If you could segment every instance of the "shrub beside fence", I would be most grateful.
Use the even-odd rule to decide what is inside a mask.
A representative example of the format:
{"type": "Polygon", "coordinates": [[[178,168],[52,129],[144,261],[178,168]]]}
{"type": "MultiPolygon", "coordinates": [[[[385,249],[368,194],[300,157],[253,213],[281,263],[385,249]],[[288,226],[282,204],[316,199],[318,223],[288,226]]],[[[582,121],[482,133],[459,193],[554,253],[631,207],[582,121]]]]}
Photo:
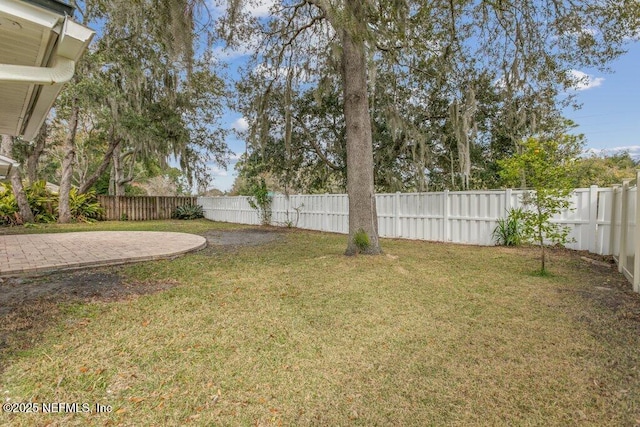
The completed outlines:
{"type": "Polygon", "coordinates": [[[129,220],[134,221],[170,219],[175,209],[179,206],[190,204],[197,204],[197,197],[186,196],[110,196],[98,195],[98,200],[105,211],[103,219],[108,220],[129,220]]]}
{"type": "MultiPolygon", "coordinates": [[[[497,191],[480,191],[380,194],[376,195],[379,231],[381,237],[401,238],[481,245],[494,245],[494,240],[492,235],[499,219],[507,216],[508,209],[522,206],[522,196],[525,191],[508,189],[497,191]]],[[[640,274],[634,275],[634,271],[640,272],[640,253],[640,227],[635,227],[640,221],[640,201],[637,195],[637,187],[631,187],[628,180],[623,185],[612,188],[601,188],[594,186],[574,190],[571,196],[571,209],[564,211],[552,220],[571,227],[569,248],[604,255],[614,255],[620,269],[633,284],[635,291],[640,292],[640,274]]],[[[324,194],[320,195],[275,195],[272,204],[272,225],[289,225],[300,228],[348,234],[348,197],[344,194],[324,194]]],[[[205,218],[216,221],[259,225],[260,221],[257,212],[250,207],[247,197],[199,197],[197,203],[203,206],[205,218]]]]}

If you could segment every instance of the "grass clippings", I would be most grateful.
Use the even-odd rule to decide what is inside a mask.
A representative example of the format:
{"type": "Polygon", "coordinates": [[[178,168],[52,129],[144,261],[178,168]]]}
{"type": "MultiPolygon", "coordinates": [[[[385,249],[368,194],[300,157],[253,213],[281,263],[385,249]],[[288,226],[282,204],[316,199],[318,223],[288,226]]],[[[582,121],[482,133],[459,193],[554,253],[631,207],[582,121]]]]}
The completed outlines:
{"type": "MultiPolygon", "coordinates": [[[[640,422],[640,315],[640,298],[614,269],[587,263],[571,251],[552,251],[547,278],[530,274],[538,267],[537,250],[468,246],[398,240],[383,240],[384,256],[344,257],[345,236],[292,230],[262,245],[234,246],[234,251],[201,251],[176,259],[130,265],[119,270],[125,280],[177,284],[169,290],[120,301],[80,302],[63,312],[27,351],[12,352],[3,362],[6,367],[0,379],[0,393],[9,401],[98,403],[112,406],[111,413],[65,414],[1,414],[0,423],[16,425],[279,425],[633,425],[640,422]]],[[[192,230],[203,235],[217,224],[195,221],[192,230]]]]}

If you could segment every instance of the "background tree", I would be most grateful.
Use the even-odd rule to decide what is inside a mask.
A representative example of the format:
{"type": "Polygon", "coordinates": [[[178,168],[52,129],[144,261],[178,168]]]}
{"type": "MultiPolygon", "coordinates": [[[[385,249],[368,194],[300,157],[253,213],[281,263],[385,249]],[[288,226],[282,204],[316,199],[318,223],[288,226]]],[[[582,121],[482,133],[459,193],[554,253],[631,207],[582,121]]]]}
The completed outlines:
{"type": "MultiPolygon", "coordinates": [[[[9,174],[9,178],[12,185],[12,190],[18,206],[22,222],[30,223],[34,223],[34,216],[27,199],[22,183],[22,175],[19,168],[12,168],[9,174]]],[[[14,137],[7,135],[2,135],[2,138],[0,146],[0,154],[13,159],[14,137]]]]}
{"type": "Polygon", "coordinates": [[[209,180],[207,162],[214,161],[224,165],[227,153],[223,132],[217,122],[221,113],[224,83],[215,73],[210,58],[196,51],[195,45],[207,45],[211,34],[200,21],[208,19],[205,2],[196,0],[182,0],[172,1],[146,0],[138,2],[93,0],[77,4],[83,24],[101,28],[93,46],[80,65],[74,82],[66,87],[56,107],[56,124],[65,128],[60,197],[60,221],[66,221],[66,195],[73,180],[73,167],[76,161],[78,125],[91,124],[91,131],[105,149],[99,161],[90,161],[90,168],[82,173],[81,191],[88,191],[111,166],[112,189],[115,194],[124,194],[126,185],[134,179],[137,166],[158,160],[164,168],[174,158],[190,180],[204,181],[209,180]]]}
{"type": "Polygon", "coordinates": [[[625,179],[634,179],[640,162],[636,161],[630,156],[629,152],[623,152],[605,156],[600,156],[592,155],[580,158],[576,161],[572,176],[572,186],[575,188],[582,188],[594,185],[605,187],[620,183],[625,179]]]}
{"type": "Polygon", "coordinates": [[[374,157],[385,164],[390,177],[384,187],[405,181],[408,172],[422,178],[416,187],[425,188],[431,171],[442,170],[446,159],[452,184],[466,189],[474,183],[472,159],[483,154],[476,148],[478,141],[487,141],[501,149],[516,152],[522,139],[562,124],[559,107],[572,101],[565,89],[576,84],[574,67],[606,67],[606,63],[623,52],[622,46],[638,29],[639,5],[635,2],[606,1],[588,4],[556,1],[544,2],[517,0],[495,2],[449,1],[422,2],[406,0],[353,1],[303,0],[296,2],[275,2],[268,18],[253,18],[241,0],[231,0],[219,27],[232,47],[243,43],[256,47],[253,59],[244,71],[243,80],[261,78],[264,83],[255,85],[252,96],[243,95],[239,102],[250,126],[247,143],[262,152],[265,145],[281,140],[287,155],[292,143],[294,97],[311,88],[322,95],[329,82],[338,82],[345,130],[347,190],[350,202],[350,234],[347,253],[354,253],[353,234],[362,229],[371,239],[370,253],[379,253],[374,187],[374,157]],[[281,116],[269,115],[270,96],[281,93],[281,116]],[[377,110],[381,116],[377,146],[372,128],[377,110]],[[408,153],[405,164],[395,162],[394,153],[408,153]],[[481,102],[486,102],[494,108],[481,109],[481,102]],[[269,137],[274,128],[278,138],[269,137]]]}

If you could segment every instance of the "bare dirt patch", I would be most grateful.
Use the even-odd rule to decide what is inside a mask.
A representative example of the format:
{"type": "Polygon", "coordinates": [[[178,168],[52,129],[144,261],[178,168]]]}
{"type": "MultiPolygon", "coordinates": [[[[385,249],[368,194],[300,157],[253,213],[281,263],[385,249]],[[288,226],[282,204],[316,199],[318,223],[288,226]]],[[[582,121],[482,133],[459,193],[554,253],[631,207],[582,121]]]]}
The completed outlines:
{"type": "MultiPolygon", "coordinates": [[[[64,304],[118,301],[165,290],[177,285],[170,282],[131,282],[123,279],[118,268],[95,268],[50,274],[38,277],[16,278],[0,278],[0,361],[8,354],[14,351],[27,349],[34,343],[40,333],[57,321],[61,317],[64,304]]],[[[201,253],[216,253],[235,250],[244,246],[264,245],[282,239],[285,230],[273,227],[262,227],[233,230],[213,230],[201,234],[207,239],[208,245],[201,253]]]]}
{"type": "MultiPolygon", "coordinates": [[[[574,251],[564,250],[575,262],[580,264],[584,282],[587,286],[572,290],[583,298],[591,301],[602,308],[611,312],[620,320],[634,321],[636,328],[640,329],[640,294],[633,292],[631,285],[623,275],[617,272],[617,266],[612,257],[595,255],[584,251],[574,251]]],[[[560,292],[571,292],[571,289],[561,288],[560,292]]]]}
{"type": "Polygon", "coordinates": [[[7,354],[13,351],[27,349],[35,342],[39,333],[56,322],[61,314],[63,304],[116,301],[165,290],[175,286],[175,283],[166,282],[160,283],[131,283],[124,281],[117,269],[82,270],[28,278],[0,278],[0,361],[7,354]]]}
{"type": "Polygon", "coordinates": [[[257,246],[266,244],[281,240],[287,232],[286,229],[274,227],[262,227],[258,228],[249,228],[234,230],[215,230],[200,234],[207,239],[207,248],[203,250],[213,253],[235,250],[241,247],[248,246],[257,246]]]}

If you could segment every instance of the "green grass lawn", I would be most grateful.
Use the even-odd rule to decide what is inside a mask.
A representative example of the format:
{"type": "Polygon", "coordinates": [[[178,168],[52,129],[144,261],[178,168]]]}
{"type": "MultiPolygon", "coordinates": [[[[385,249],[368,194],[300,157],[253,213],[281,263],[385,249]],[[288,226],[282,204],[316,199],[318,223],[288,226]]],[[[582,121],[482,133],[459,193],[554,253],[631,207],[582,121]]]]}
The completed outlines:
{"type": "MultiPolygon", "coordinates": [[[[169,290],[119,301],[63,304],[54,322],[34,335],[28,349],[10,353],[0,377],[0,396],[13,402],[72,402],[111,405],[113,412],[100,414],[0,414],[1,425],[95,425],[156,426],[175,425],[360,425],[364,426],[491,425],[632,425],[640,423],[640,299],[614,270],[586,263],[569,251],[553,251],[549,265],[554,276],[542,277],[530,273],[538,267],[537,252],[529,249],[505,249],[398,240],[382,240],[385,256],[344,258],[345,236],[283,229],[282,239],[272,244],[216,251],[208,249],[172,260],[150,262],[116,268],[130,287],[157,282],[178,283],[169,290]]],[[[202,233],[209,229],[238,228],[204,221],[136,223],[110,223],[87,226],[50,227],[43,231],[146,229],[202,233]]]]}

